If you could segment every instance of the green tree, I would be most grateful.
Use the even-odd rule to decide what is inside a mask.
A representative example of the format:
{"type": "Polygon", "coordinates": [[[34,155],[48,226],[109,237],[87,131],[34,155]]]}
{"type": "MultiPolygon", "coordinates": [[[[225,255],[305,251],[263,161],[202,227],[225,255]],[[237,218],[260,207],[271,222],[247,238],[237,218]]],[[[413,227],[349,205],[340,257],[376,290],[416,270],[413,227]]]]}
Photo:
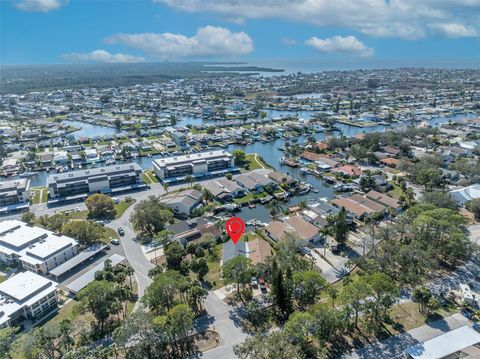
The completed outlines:
{"type": "Polygon", "coordinates": [[[114,203],[112,199],[108,196],[104,194],[92,194],[85,200],[85,204],[89,212],[89,218],[110,218],[114,217],[115,213],[114,203]]]}
{"type": "Polygon", "coordinates": [[[24,212],[21,217],[21,221],[22,221],[28,224],[32,224],[35,219],[35,214],[33,212],[27,211],[28,212],[24,212]]]}
{"type": "Polygon", "coordinates": [[[105,231],[103,227],[95,223],[88,221],[70,221],[62,226],[61,233],[66,236],[72,237],[78,241],[80,245],[87,247],[93,244],[98,243],[105,233],[105,231]]]}
{"type": "Polygon", "coordinates": [[[476,220],[479,221],[480,221],[480,199],[474,199],[472,200],[467,202],[466,204],[466,208],[471,212],[474,214],[476,220]]]}
{"type": "Polygon", "coordinates": [[[135,229],[143,232],[153,237],[153,235],[164,229],[166,223],[170,221],[173,217],[173,213],[161,203],[158,197],[153,196],[149,196],[148,199],[142,201],[135,207],[135,211],[131,215],[130,219],[135,229]]]}
{"type": "Polygon", "coordinates": [[[14,344],[18,330],[19,329],[14,327],[12,328],[8,327],[6,328],[0,329],[0,359],[11,359],[14,351],[16,347],[14,344]]]}
{"type": "Polygon", "coordinates": [[[121,308],[118,301],[116,289],[110,282],[101,280],[103,281],[95,281],[89,284],[89,285],[77,294],[80,301],[82,310],[92,313],[97,321],[99,333],[104,333],[105,325],[110,316],[119,312],[121,308]]]}
{"type": "Polygon", "coordinates": [[[233,258],[222,264],[222,271],[224,280],[227,284],[230,283],[235,283],[237,290],[237,295],[243,300],[242,296],[240,294],[240,285],[245,285],[249,283],[251,279],[254,274],[254,270],[251,264],[250,259],[240,255],[233,258]]]}
{"type": "Polygon", "coordinates": [[[199,258],[201,259],[193,259],[190,264],[190,268],[193,272],[197,274],[197,277],[199,281],[203,281],[205,276],[208,272],[209,270],[208,265],[205,259],[203,258],[199,258]]]}
{"type": "Polygon", "coordinates": [[[335,218],[334,223],[333,230],[334,234],[334,238],[338,243],[343,245],[346,242],[348,233],[348,225],[347,220],[346,211],[344,207],[342,207],[340,211],[335,218]]]}
{"type": "Polygon", "coordinates": [[[300,306],[305,307],[314,303],[316,299],[327,286],[327,282],[318,272],[313,270],[301,272],[296,272],[293,274],[294,292],[294,296],[297,300],[300,306]]]}
{"type": "Polygon", "coordinates": [[[185,278],[180,273],[176,271],[169,270],[169,271],[158,273],[153,277],[153,281],[146,290],[142,300],[149,308],[157,313],[163,313],[167,310],[173,308],[176,302],[176,298],[179,293],[180,289],[185,282],[185,278]]]}
{"type": "Polygon", "coordinates": [[[232,153],[232,154],[234,158],[234,164],[237,166],[241,166],[245,163],[246,159],[246,155],[245,151],[241,150],[234,150],[232,153]]]}
{"type": "Polygon", "coordinates": [[[173,241],[167,245],[165,249],[165,254],[168,268],[174,270],[180,270],[182,261],[184,258],[186,254],[186,252],[183,246],[177,242],[173,241]]]}
{"type": "Polygon", "coordinates": [[[268,318],[266,317],[268,316],[267,311],[256,301],[254,300],[247,303],[245,307],[245,319],[256,329],[260,329],[264,328],[268,318]]]}
{"type": "Polygon", "coordinates": [[[290,342],[290,340],[280,331],[276,331],[268,334],[259,334],[247,338],[244,342],[233,347],[235,355],[240,359],[302,359],[304,357],[298,348],[290,342]]]}

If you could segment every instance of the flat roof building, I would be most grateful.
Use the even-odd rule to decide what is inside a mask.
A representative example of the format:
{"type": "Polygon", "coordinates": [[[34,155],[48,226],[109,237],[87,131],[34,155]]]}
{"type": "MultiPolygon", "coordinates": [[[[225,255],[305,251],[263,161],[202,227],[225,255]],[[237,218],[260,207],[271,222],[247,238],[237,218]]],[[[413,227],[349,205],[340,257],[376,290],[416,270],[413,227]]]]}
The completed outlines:
{"type": "Polygon", "coordinates": [[[159,179],[163,182],[173,182],[184,181],[189,176],[196,178],[209,178],[223,175],[230,172],[238,172],[238,169],[234,166],[233,157],[229,152],[222,150],[203,152],[157,159],[153,161],[154,170],[159,179]]]}
{"type": "Polygon", "coordinates": [[[57,297],[56,295],[57,283],[32,272],[27,271],[18,274],[8,279],[0,284],[0,328],[18,325],[25,319],[31,319],[40,318],[57,307],[57,297]]]}
{"type": "Polygon", "coordinates": [[[29,178],[23,178],[19,179],[4,181],[0,182],[0,212],[6,212],[17,209],[28,208],[29,204],[30,194],[30,184],[31,182],[29,178]]]}
{"type": "Polygon", "coordinates": [[[142,171],[141,167],[137,163],[131,164],[124,164],[76,171],[50,175],[47,180],[47,185],[49,192],[49,196],[51,200],[59,200],[80,199],[94,193],[110,193],[119,192],[143,188],[146,186],[143,180],[142,171]]]}
{"type": "Polygon", "coordinates": [[[46,274],[52,269],[67,261],[78,253],[78,244],[76,240],[65,236],[58,236],[45,229],[37,227],[32,227],[23,222],[16,220],[7,220],[0,222],[0,262],[9,263],[19,262],[26,269],[33,272],[46,274]]]}

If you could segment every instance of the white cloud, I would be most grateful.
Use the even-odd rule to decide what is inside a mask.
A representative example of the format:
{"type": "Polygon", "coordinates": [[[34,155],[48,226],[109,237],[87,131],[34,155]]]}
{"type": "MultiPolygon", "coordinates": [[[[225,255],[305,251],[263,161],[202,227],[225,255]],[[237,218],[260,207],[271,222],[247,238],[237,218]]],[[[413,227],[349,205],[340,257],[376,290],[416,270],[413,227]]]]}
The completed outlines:
{"type": "Polygon", "coordinates": [[[157,33],[117,34],[105,39],[105,42],[109,44],[122,44],[129,47],[143,50],[147,53],[156,58],[164,59],[187,58],[198,57],[196,58],[213,57],[226,57],[250,54],[253,50],[253,41],[247,33],[243,32],[233,32],[226,28],[211,26],[206,26],[198,29],[195,35],[190,37],[181,34],[165,33],[157,33]]]}
{"type": "Polygon", "coordinates": [[[142,57],[138,57],[122,53],[112,54],[104,50],[95,50],[88,53],[69,53],[61,55],[61,58],[64,60],[74,62],[92,62],[115,63],[131,63],[144,62],[146,58],[142,57]]]}
{"type": "Polygon", "coordinates": [[[278,18],[301,22],[306,22],[320,26],[352,29],[368,35],[382,37],[397,37],[407,39],[417,39],[432,35],[439,34],[443,36],[451,36],[452,32],[459,36],[471,36],[472,32],[478,34],[480,27],[480,0],[474,0],[329,0],[152,0],[179,10],[192,13],[201,12],[207,12],[219,14],[226,19],[253,19],[278,18]],[[436,30],[434,24],[440,24],[444,27],[452,27],[448,24],[457,24],[464,27],[469,31],[459,31],[458,28],[443,31],[436,30]]]}
{"type": "Polygon", "coordinates": [[[15,7],[20,10],[30,12],[48,12],[59,8],[67,2],[63,0],[19,0],[14,3],[15,7]]]}
{"type": "Polygon", "coordinates": [[[288,45],[294,45],[298,42],[296,40],[288,37],[283,37],[281,40],[283,44],[288,45]]]}
{"type": "Polygon", "coordinates": [[[327,53],[349,55],[364,57],[368,57],[374,55],[374,50],[368,47],[354,36],[348,36],[344,37],[340,36],[335,36],[328,38],[324,39],[320,39],[316,37],[313,37],[305,41],[306,44],[313,47],[320,52],[327,53]]]}
{"type": "Polygon", "coordinates": [[[468,27],[463,24],[455,23],[443,23],[439,24],[433,24],[431,27],[437,31],[437,33],[443,36],[452,38],[469,37],[474,37],[479,35],[479,30],[472,26],[468,26],[468,27]]]}

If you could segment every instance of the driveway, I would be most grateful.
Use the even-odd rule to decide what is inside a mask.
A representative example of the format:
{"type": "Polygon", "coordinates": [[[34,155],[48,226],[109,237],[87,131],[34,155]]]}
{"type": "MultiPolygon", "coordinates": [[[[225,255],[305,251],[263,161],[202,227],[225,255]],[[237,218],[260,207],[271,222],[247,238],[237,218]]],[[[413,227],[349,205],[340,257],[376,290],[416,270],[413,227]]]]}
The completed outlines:
{"type": "MultiPolygon", "coordinates": [[[[210,290],[204,304],[205,308],[208,314],[200,318],[196,323],[196,330],[200,332],[209,329],[215,330],[220,336],[220,342],[217,347],[206,352],[202,353],[201,357],[209,359],[223,359],[236,358],[233,351],[233,346],[242,342],[247,338],[247,334],[242,331],[240,323],[239,308],[235,307],[229,306],[224,302],[214,293],[210,290]]],[[[200,354],[197,354],[196,358],[200,358],[200,354]]]]}

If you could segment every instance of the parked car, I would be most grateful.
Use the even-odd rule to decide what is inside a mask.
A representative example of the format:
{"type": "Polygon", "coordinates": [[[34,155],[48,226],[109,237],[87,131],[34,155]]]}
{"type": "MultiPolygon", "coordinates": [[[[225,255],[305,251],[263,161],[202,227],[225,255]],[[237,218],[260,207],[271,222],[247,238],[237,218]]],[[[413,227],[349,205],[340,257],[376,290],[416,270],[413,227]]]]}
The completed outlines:
{"type": "Polygon", "coordinates": [[[256,278],[257,277],[252,277],[251,281],[251,285],[253,288],[257,288],[258,286],[258,282],[256,278]]]}
{"type": "Polygon", "coordinates": [[[109,242],[114,245],[119,245],[120,243],[121,242],[117,239],[113,239],[109,242]]]}
{"type": "Polygon", "coordinates": [[[78,212],[76,213],[80,212],[80,208],[78,207],[76,207],[75,210],[75,212],[78,212]]]}
{"type": "Polygon", "coordinates": [[[480,332],[480,323],[478,322],[474,322],[472,326],[473,328],[474,329],[480,332]]]}
{"type": "Polygon", "coordinates": [[[471,319],[474,315],[475,314],[472,309],[467,308],[463,308],[461,311],[461,314],[465,317],[469,319],[471,319]]]}
{"type": "Polygon", "coordinates": [[[311,249],[307,247],[301,247],[300,250],[303,254],[310,255],[311,253],[311,249]]]}
{"type": "Polygon", "coordinates": [[[125,234],[124,230],[122,229],[124,228],[119,227],[117,230],[117,231],[120,236],[124,236],[125,234]]]}

